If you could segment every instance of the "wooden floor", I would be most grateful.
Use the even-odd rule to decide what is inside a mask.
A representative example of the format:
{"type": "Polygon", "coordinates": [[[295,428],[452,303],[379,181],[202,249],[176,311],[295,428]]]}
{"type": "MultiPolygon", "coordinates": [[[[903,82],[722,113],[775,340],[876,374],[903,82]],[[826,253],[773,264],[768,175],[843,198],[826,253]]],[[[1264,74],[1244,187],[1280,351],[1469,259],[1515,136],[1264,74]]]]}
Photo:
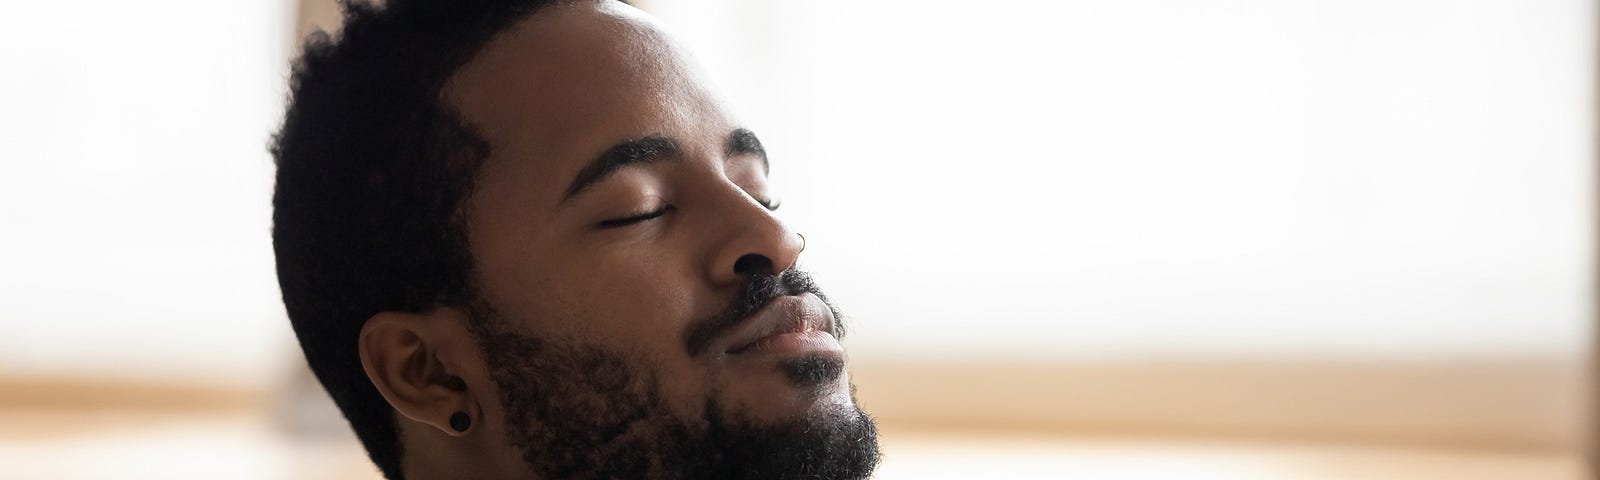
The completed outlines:
{"type": "Polygon", "coordinates": [[[1443,479],[1460,480],[1584,480],[1582,463],[1573,455],[1531,452],[1460,451],[1395,448],[1376,446],[1262,443],[1251,441],[1128,437],[1123,438],[987,434],[983,435],[888,431],[883,442],[888,455],[876,478],[880,480],[1004,478],[1008,479],[1183,480],[1397,480],[1443,479]]]}
{"type": "MultiPolygon", "coordinates": [[[[1574,455],[1534,451],[1464,451],[1388,448],[1378,446],[1293,444],[1191,439],[956,432],[898,429],[886,425],[882,441],[886,456],[877,480],[1003,479],[1186,480],[1387,480],[1446,479],[1457,480],[1583,480],[1582,464],[1574,455]]],[[[230,414],[126,413],[41,410],[0,412],[0,478],[35,479],[255,479],[370,480],[378,478],[349,437],[334,436],[311,440],[288,434],[266,415],[230,414]]]]}

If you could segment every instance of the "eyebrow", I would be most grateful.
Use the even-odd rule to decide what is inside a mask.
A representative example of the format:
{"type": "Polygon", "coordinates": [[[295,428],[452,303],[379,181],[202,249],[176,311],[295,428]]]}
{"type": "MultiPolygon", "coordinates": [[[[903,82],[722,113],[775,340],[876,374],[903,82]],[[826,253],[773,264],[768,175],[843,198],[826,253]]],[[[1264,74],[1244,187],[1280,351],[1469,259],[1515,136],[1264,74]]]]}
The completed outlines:
{"type": "Polygon", "coordinates": [[[747,129],[737,128],[730,133],[727,141],[725,155],[731,157],[742,155],[755,155],[760,158],[764,174],[770,174],[770,163],[766,152],[760,141],[754,133],[747,129]]]}
{"type": "MultiPolygon", "coordinates": [[[[612,146],[593,160],[578,173],[563,196],[562,203],[567,202],[622,168],[630,165],[648,163],[671,158],[677,155],[681,150],[676,140],[660,135],[651,135],[642,138],[624,141],[612,146]]],[[[752,154],[760,158],[764,173],[769,173],[770,165],[765,149],[754,133],[747,129],[738,128],[729,133],[725,146],[725,156],[730,157],[752,154]]]]}
{"type": "Polygon", "coordinates": [[[658,135],[652,135],[637,139],[625,141],[612,146],[584,167],[577,175],[567,190],[562,201],[566,202],[607,177],[624,166],[661,160],[678,153],[680,149],[673,139],[658,135]]]}

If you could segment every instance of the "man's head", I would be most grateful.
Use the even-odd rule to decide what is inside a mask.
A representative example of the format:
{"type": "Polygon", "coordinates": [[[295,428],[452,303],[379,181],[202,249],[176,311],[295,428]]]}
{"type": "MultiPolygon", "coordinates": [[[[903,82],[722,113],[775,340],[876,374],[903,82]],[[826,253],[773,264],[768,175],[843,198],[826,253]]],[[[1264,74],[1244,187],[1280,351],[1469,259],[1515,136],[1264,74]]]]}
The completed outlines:
{"type": "Polygon", "coordinates": [[[313,38],[294,70],[292,102],[273,150],[279,165],[273,233],[285,303],[308,362],[353,425],[373,459],[389,478],[864,478],[878,461],[875,428],[856,405],[843,365],[842,319],[806,274],[794,268],[805,240],[772,215],[777,205],[767,181],[768,157],[754,134],[730,114],[671,38],[640,12],[614,1],[390,0],[386,7],[349,3],[340,39],[313,38]]]}

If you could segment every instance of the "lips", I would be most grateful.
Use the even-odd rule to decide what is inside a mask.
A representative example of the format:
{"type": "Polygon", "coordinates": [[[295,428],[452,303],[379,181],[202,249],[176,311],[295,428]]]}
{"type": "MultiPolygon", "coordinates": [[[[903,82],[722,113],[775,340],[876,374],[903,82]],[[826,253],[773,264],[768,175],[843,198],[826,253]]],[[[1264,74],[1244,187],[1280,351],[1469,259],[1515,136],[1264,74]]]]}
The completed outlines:
{"type": "Polygon", "coordinates": [[[816,295],[805,293],[798,295],[783,296],[772,301],[749,318],[737,325],[716,341],[715,351],[720,351],[730,355],[745,355],[772,352],[798,352],[842,350],[833,334],[834,320],[830,309],[816,295]]]}

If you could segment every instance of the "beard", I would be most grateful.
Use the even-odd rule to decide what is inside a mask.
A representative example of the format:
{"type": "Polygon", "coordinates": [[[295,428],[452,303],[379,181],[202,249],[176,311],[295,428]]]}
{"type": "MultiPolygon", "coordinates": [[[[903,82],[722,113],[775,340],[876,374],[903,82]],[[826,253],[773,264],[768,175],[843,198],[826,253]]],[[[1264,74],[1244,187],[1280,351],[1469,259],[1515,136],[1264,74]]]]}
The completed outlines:
{"type": "MultiPolygon", "coordinates": [[[[804,413],[774,422],[759,422],[728,409],[710,397],[696,418],[682,418],[669,408],[657,373],[646,359],[590,346],[557,344],[516,331],[513,319],[503,318],[480,297],[472,310],[471,328],[485,355],[506,413],[505,426],[509,443],[521,451],[523,460],[533,473],[544,479],[669,479],[854,480],[867,478],[879,462],[876,427],[870,417],[856,406],[853,384],[851,402],[846,405],[819,403],[804,413]]],[[[730,327],[779,296],[809,292],[828,302],[805,273],[793,269],[780,275],[755,275],[723,313],[699,323],[685,338],[691,351],[698,342],[730,327]]],[[[844,361],[833,357],[807,355],[780,366],[795,385],[818,391],[839,378],[844,361]]],[[[835,314],[835,332],[842,332],[842,319],[830,302],[835,314]]]]}

